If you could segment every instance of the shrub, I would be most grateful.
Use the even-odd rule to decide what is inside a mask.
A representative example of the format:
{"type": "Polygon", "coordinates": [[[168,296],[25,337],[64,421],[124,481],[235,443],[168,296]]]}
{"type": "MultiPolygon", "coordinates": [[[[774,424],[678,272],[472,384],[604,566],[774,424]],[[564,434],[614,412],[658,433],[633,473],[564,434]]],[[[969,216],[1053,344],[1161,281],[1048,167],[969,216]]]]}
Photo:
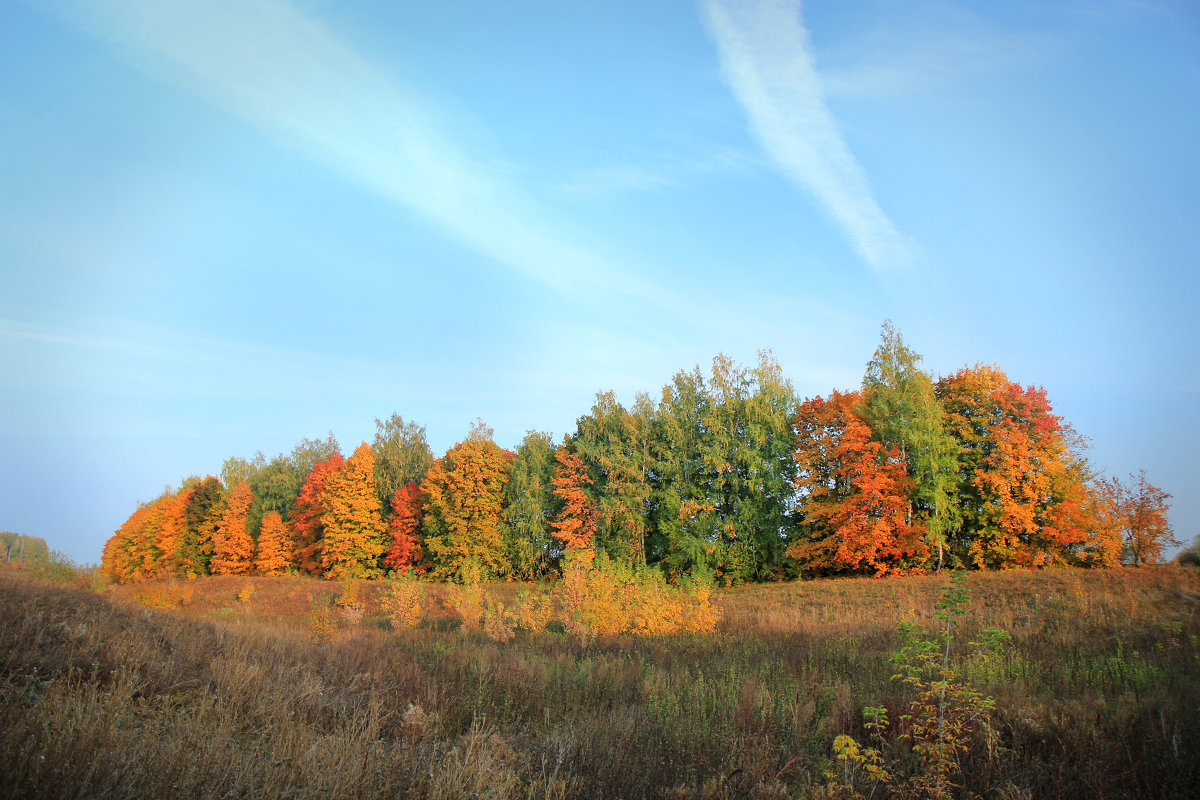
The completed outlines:
{"type": "Polygon", "coordinates": [[[389,592],[385,595],[382,604],[384,610],[388,615],[395,630],[416,628],[422,619],[424,602],[426,597],[425,589],[420,582],[410,577],[400,576],[390,581],[389,592]]]}
{"type": "Polygon", "coordinates": [[[543,632],[554,616],[554,605],[551,596],[545,591],[532,591],[524,590],[518,594],[516,606],[513,613],[521,629],[530,633],[543,632]]]}

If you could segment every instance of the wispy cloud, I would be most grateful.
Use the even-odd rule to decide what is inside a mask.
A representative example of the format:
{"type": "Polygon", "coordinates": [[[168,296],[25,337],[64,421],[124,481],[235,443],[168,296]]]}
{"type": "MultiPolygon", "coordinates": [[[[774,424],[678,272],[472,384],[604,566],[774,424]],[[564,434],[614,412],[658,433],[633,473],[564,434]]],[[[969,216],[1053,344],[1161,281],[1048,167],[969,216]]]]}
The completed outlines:
{"type": "Polygon", "coordinates": [[[1047,61],[1060,55],[1065,48],[1061,35],[1037,30],[1009,30],[984,15],[962,5],[937,1],[898,4],[872,15],[872,23],[820,51],[822,87],[828,96],[904,101],[921,94],[943,97],[947,92],[966,85],[977,86],[980,80],[992,75],[1045,69],[1047,61]]]}
{"type": "Polygon", "coordinates": [[[792,181],[814,195],[847,234],[858,253],[878,270],[907,265],[915,257],[916,246],[900,234],[877,202],[865,172],[848,147],[827,104],[811,50],[808,32],[801,21],[799,3],[781,0],[704,0],[705,19],[718,48],[724,75],[745,112],[755,134],[781,170],[792,181]]]}
{"type": "Polygon", "coordinates": [[[732,147],[700,143],[675,141],[665,150],[637,154],[625,161],[603,164],[574,171],[560,187],[567,195],[603,197],[630,192],[651,192],[678,188],[709,177],[743,173],[749,168],[759,166],[761,157],[732,147]]]}
{"type": "MultiPolygon", "coordinates": [[[[51,0],[49,6],[69,23],[113,43],[123,55],[151,72],[181,85],[262,130],[284,144],[335,169],[352,182],[419,213],[471,249],[540,282],[560,289],[592,287],[613,269],[594,253],[551,228],[533,202],[511,183],[487,154],[471,155],[457,145],[428,102],[359,55],[325,27],[284,0],[209,0],[200,4],[186,0],[51,0]]],[[[618,282],[626,292],[637,291],[637,280],[618,282]]]]}

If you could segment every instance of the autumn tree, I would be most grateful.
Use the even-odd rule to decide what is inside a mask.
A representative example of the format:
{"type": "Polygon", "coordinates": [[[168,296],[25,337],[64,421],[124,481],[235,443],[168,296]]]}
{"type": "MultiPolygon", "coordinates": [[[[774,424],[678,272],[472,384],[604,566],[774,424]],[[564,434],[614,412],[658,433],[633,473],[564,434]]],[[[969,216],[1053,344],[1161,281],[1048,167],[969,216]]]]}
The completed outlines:
{"type": "Polygon", "coordinates": [[[399,414],[393,414],[386,420],[375,419],[376,431],[372,446],[375,457],[375,478],[381,503],[388,507],[396,492],[411,482],[419,483],[432,465],[434,459],[426,439],[425,427],[404,419],[399,414]]]}
{"type": "Polygon", "coordinates": [[[936,568],[942,567],[949,537],[959,524],[956,494],[958,482],[958,444],[946,430],[943,411],[930,376],[920,368],[921,357],[907,346],[889,320],[884,322],[881,333],[881,341],[867,367],[862,384],[862,415],[884,447],[882,452],[897,448],[911,478],[912,492],[907,502],[906,523],[923,527],[930,547],[936,552],[936,568]]]}
{"type": "Polygon", "coordinates": [[[271,511],[264,516],[256,547],[255,568],[261,576],[277,576],[286,574],[294,565],[295,544],[290,533],[278,511],[271,511]]]}
{"type": "Polygon", "coordinates": [[[1123,562],[1135,566],[1162,562],[1164,548],[1170,546],[1181,546],[1181,542],[1176,539],[1168,517],[1170,495],[1149,481],[1143,469],[1136,476],[1130,473],[1128,485],[1116,477],[1104,481],[1104,490],[1112,511],[1115,527],[1121,538],[1121,553],[1123,562]]]}
{"type": "Polygon", "coordinates": [[[562,544],[564,554],[577,554],[588,560],[595,554],[594,541],[599,515],[598,505],[585,489],[593,483],[582,457],[569,448],[569,440],[564,440],[564,444],[556,450],[555,457],[558,465],[552,479],[555,494],[561,502],[561,508],[556,518],[551,524],[555,536],[562,544]]]}
{"type": "Polygon", "coordinates": [[[237,483],[228,493],[227,503],[213,536],[213,555],[210,569],[214,575],[236,574],[248,574],[254,570],[255,543],[247,530],[247,516],[254,497],[248,481],[237,483]]]}
{"type": "Polygon", "coordinates": [[[343,468],[345,462],[340,453],[335,451],[328,457],[314,463],[297,498],[291,508],[289,521],[295,545],[296,564],[301,572],[312,575],[322,574],[324,570],[322,555],[324,528],[322,520],[326,510],[326,485],[330,477],[343,468]]]}
{"type": "Polygon", "coordinates": [[[391,516],[388,524],[389,548],[384,556],[383,562],[385,566],[402,574],[411,570],[422,560],[423,552],[419,537],[419,531],[422,518],[421,491],[417,482],[411,481],[396,490],[391,499],[391,516]]]}
{"type": "Polygon", "coordinates": [[[320,519],[324,534],[321,549],[321,562],[326,577],[336,579],[377,577],[381,575],[379,560],[387,547],[386,532],[375,482],[374,453],[364,441],[341,468],[327,479],[323,501],[324,512],[320,519]]]}
{"type": "Polygon", "coordinates": [[[494,444],[490,430],[479,421],[466,439],[453,447],[430,468],[422,484],[425,538],[424,545],[431,562],[433,576],[440,579],[457,578],[468,568],[477,568],[483,578],[503,576],[508,572],[503,514],[504,506],[504,490],[515,454],[494,444]]]}
{"type": "Polygon", "coordinates": [[[228,490],[243,479],[250,484],[254,494],[254,500],[248,514],[247,527],[253,537],[258,534],[264,515],[272,511],[279,513],[282,518],[287,519],[306,479],[315,463],[328,458],[338,451],[338,442],[331,432],[325,439],[301,439],[288,455],[279,454],[268,461],[261,450],[250,460],[235,457],[226,460],[222,466],[221,477],[228,490]]]}
{"type": "Polygon", "coordinates": [[[929,554],[921,529],[909,523],[908,504],[912,484],[899,448],[886,448],[860,414],[861,394],[834,392],[828,399],[819,397],[802,402],[794,421],[798,435],[795,453],[798,530],[787,552],[804,574],[825,574],[871,570],[877,575],[919,569],[929,554]]]}
{"type": "Polygon", "coordinates": [[[529,430],[517,448],[503,496],[504,504],[503,518],[508,535],[508,556],[512,576],[520,580],[532,580],[545,576],[553,568],[558,544],[552,535],[551,520],[556,517],[561,502],[554,492],[553,480],[556,464],[555,449],[549,433],[529,430]]]}
{"type": "Polygon", "coordinates": [[[965,562],[981,568],[1031,567],[1057,563],[1073,563],[1086,546],[1088,533],[1081,529],[1067,490],[1082,477],[1076,466],[1080,457],[1071,451],[1069,429],[1053,411],[1043,388],[1022,386],[1010,380],[997,366],[977,365],[941,379],[936,387],[946,414],[946,428],[959,444],[959,505],[963,520],[957,542],[958,554],[965,562]]]}
{"type": "Polygon", "coordinates": [[[183,523],[180,496],[184,495],[182,503],[186,503],[187,496],[185,492],[176,493],[169,489],[152,502],[141,504],[122,524],[104,546],[100,568],[109,578],[118,582],[124,582],[152,577],[168,569],[164,561],[164,528],[173,509],[180,508],[178,527],[181,531],[183,523]]]}

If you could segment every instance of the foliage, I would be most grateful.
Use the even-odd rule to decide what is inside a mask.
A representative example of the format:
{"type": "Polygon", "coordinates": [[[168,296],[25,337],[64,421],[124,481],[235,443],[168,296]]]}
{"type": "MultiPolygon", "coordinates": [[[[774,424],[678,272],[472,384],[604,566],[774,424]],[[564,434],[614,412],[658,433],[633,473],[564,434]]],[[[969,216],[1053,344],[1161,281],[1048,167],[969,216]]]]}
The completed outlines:
{"type": "Polygon", "coordinates": [[[248,513],[253,500],[252,490],[248,482],[237,483],[229,492],[227,503],[213,537],[213,557],[210,565],[212,574],[248,574],[254,570],[255,543],[247,530],[248,513]]]}
{"type": "Polygon", "coordinates": [[[30,536],[6,531],[0,533],[0,556],[8,566],[28,566],[49,560],[50,552],[48,545],[43,538],[30,536]]]}
{"type": "Polygon", "coordinates": [[[1115,477],[1098,481],[1112,543],[1108,549],[1110,553],[1119,549],[1121,562],[1136,566],[1162,562],[1165,547],[1182,545],[1175,537],[1167,514],[1170,495],[1149,481],[1144,470],[1135,475],[1130,474],[1128,484],[1115,477]]]}
{"type": "Polygon", "coordinates": [[[419,532],[422,514],[420,486],[415,482],[410,482],[397,489],[390,500],[391,514],[388,526],[390,545],[383,559],[384,566],[402,574],[411,570],[420,563],[423,553],[419,538],[419,532]]]}
{"type": "Polygon", "coordinates": [[[797,400],[770,352],[761,350],[756,368],[744,369],[722,354],[714,358],[710,380],[706,383],[698,367],[690,372],[680,371],[664,390],[654,418],[651,473],[655,477],[650,503],[655,529],[650,548],[653,559],[664,563],[669,576],[713,573],[726,584],[777,577],[784,546],[795,466],[791,456],[795,444],[791,424],[797,400]]]}
{"type": "Polygon", "coordinates": [[[224,513],[226,505],[225,491],[219,480],[212,476],[207,476],[191,493],[184,511],[184,526],[178,543],[167,552],[174,556],[172,560],[178,574],[198,576],[208,574],[214,547],[213,539],[224,513]]]}
{"type": "Polygon", "coordinates": [[[323,561],[324,533],[324,516],[327,511],[327,482],[344,467],[345,461],[338,451],[329,456],[314,463],[290,512],[290,526],[294,536],[296,564],[303,573],[314,575],[323,574],[325,567],[323,561]]]}
{"type": "Polygon", "coordinates": [[[392,623],[393,629],[398,630],[416,628],[423,616],[423,607],[427,596],[422,583],[412,578],[398,574],[389,581],[388,590],[380,604],[392,623]]]}
{"type": "Polygon", "coordinates": [[[386,508],[399,490],[411,483],[419,483],[433,463],[434,459],[426,439],[425,427],[404,419],[398,414],[392,414],[386,421],[375,418],[376,433],[371,446],[375,457],[375,479],[381,504],[386,508]]]}
{"type": "Polygon", "coordinates": [[[324,531],[321,547],[321,562],[327,578],[372,578],[381,576],[379,560],[386,548],[386,531],[375,486],[373,450],[364,441],[339,470],[328,477],[325,488],[321,525],[324,531]]]}
{"type": "Polygon", "coordinates": [[[710,587],[699,580],[684,588],[668,587],[656,570],[636,569],[600,558],[593,561],[584,554],[574,554],[567,557],[562,580],[554,587],[553,596],[565,629],[569,634],[586,642],[601,637],[624,633],[640,635],[664,635],[683,631],[712,632],[721,616],[712,599],[710,587]]]}
{"type": "Polygon", "coordinates": [[[947,428],[960,445],[960,480],[959,503],[963,522],[954,543],[957,559],[979,568],[1031,567],[1076,562],[1088,544],[1088,533],[1078,526],[1075,485],[1084,478],[1080,455],[1071,448],[1074,440],[1060,418],[1053,413],[1044,389],[1019,386],[995,366],[977,365],[940,380],[936,388],[945,408],[947,428]]]}
{"type": "Polygon", "coordinates": [[[278,512],[273,511],[264,516],[256,547],[257,547],[255,566],[257,573],[264,576],[274,576],[283,575],[294,568],[295,542],[278,512]]]}
{"type": "Polygon", "coordinates": [[[644,565],[648,521],[651,419],[652,409],[648,395],[639,395],[632,411],[627,411],[612,392],[597,393],[591,412],[577,420],[575,434],[563,442],[573,462],[569,467],[560,461],[557,480],[567,480],[561,486],[556,482],[556,494],[574,510],[563,509],[563,522],[579,522],[578,532],[592,541],[587,546],[605,553],[612,559],[635,566],[644,565]]]}
{"type": "Polygon", "coordinates": [[[1141,476],[1132,485],[1096,477],[1086,457],[1086,441],[1053,411],[1044,388],[1020,386],[994,365],[969,366],[934,382],[896,329],[886,321],[858,393],[835,392],[800,402],[769,350],[750,367],[718,353],[707,376],[699,367],[677,372],[655,401],[641,392],[628,407],[611,392],[600,392],[557,449],[548,433],[529,431],[514,453],[495,445],[491,429],[479,421],[468,436],[433,463],[423,427],[395,415],[376,422],[372,473],[352,483],[373,486],[377,507],[331,508],[330,481],[349,492],[336,439],[303,440],[286,456],[227,459],[221,470],[222,479],[194,477],[134,511],[103,548],[102,573],[116,582],[248,570],[247,538],[258,540],[272,511],[289,523],[293,543],[279,541],[271,569],[331,577],[417,570],[441,580],[456,579],[469,562],[486,578],[539,579],[556,574],[567,551],[591,552],[636,570],[653,566],[673,585],[694,577],[728,586],[800,576],[913,574],[943,566],[994,569],[1076,566],[1109,567],[1157,561],[1175,540],[1167,518],[1167,494],[1141,476]],[[253,498],[240,525],[244,495],[253,498]]]}
{"type": "Polygon", "coordinates": [[[558,553],[558,544],[552,536],[551,521],[557,516],[560,503],[552,484],[556,465],[555,450],[550,433],[529,430],[516,450],[508,482],[505,486],[503,519],[508,533],[508,546],[512,577],[521,580],[534,580],[548,575],[554,567],[558,553]]]}
{"type": "Polygon", "coordinates": [[[504,603],[498,600],[489,600],[486,604],[482,616],[482,628],[485,635],[493,641],[503,643],[511,641],[516,635],[517,618],[506,609],[504,603]]]}
{"type": "Polygon", "coordinates": [[[539,633],[544,632],[554,616],[554,604],[550,593],[541,589],[535,590],[524,589],[518,595],[513,613],[520,628],[529,633],[539,633]]]}
{"type": "Polygon", "coordinates": [[[461,583],[448,586],[445,598],[446,605],[460,620],[460,632],[473,632],[481,629],[486,607],[486,601],[482,587],[480,570],[476,562],[468,562],[460,572],[461,583]]]}
{"type": "Polygon", "coordinates": [[[828,400],[819,397],[802,402],[796,417],[796,427],[800,434],[795,451],[798,533],[786,552],[803,574],[826,574],[870,569],[877,575],[921,569],[930,554],[921,529],[910,524],[909,499],[913,487],[900,451],[873,439],[871,430],[859,412],[860,394],[834,392],[828,400]]]}
{"type": "MultiPolygon", "coordinates": [[[[966,572],[956,571],[939,602],[934,616],[945,626],[938,640],[927,637],[911,619],[899,624],[900,644],[891,660],[898,670],[891,678],[904,684],[915,694],[894,726],[899,730],[897,740],[909,743],[914,762],[908,766],[899,752],[894,756],[891,771],[878,749],[860,747],[851,736],[840,735],[834,744],[836,758],[843,763],[842,787],[849,797],[859,797],[854,783],[860,779],[875,789],[878,784],[890,784],[903,795],[948,800],[961,785],[962,766],[960,758],[970,750],[972,742],[982,738],[991,752],[994,733],[990,722],[996,703],[959,679],[951,664],[952,625],[965,615],[969,598],[966,572]]],[[[1012,639],[1007,632],[988,628],[972,646],[974,661],[994,660],[997,650],[1012,639]]],[[[867,730],[883,745],[889,724],[885,707],[866,707],[863,711],[867,730]]]]}
{"type": "Polygon", "coordinates": [[[503,516],[503,492],[514,457],[512,452],[499,448],[482,428],[477,428],[476,433],[456,445],[434,463],[422,483],[424,522],[424,545],[431,562],[431,574],[440,579],[457,577],[468,564],[473,564],[485,579],[507,573],[506,544],[503,516]]]}
{"type": "Polygon", "coordinates": [[[937,554],[936,568],[941,568],[948,539],[959,523],[956,499],[958,481],[958,444],[945,429],[944,413],[929,375],[920,369],[921,356],[905,345],[902,336],[888,320],[881,329],[881,342],[868,365],[863,379],[861,415],[887,453],[896,449],[911,481],[907,499],[906,524],[923,530],[928,544],[937,554]]]}
{"type": "Polygon", "coordinates": [[[565,443],[554,452],[557,464],[553,478],[554,492],[561,502],[561,509],[556,519],[551,524],[554,530],[554,535],[562,544],[564,554],[579,554],[584,557],[594,556],[593,542],[598,524],[599,510],[593,497],[584,489],[593,482],[578,452],[572,452],[565,443]]]}

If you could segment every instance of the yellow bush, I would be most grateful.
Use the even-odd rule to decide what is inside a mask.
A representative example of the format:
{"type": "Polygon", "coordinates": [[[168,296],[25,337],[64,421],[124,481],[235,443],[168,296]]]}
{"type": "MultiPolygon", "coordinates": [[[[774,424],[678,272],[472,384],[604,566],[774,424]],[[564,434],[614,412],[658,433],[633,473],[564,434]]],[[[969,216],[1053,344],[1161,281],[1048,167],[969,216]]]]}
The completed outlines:
{"type": "Polygon", "coordinates": [[[415,628],[420,622],[423,614],[423,604],[426,596],[424,588],[418,581],[408,578],[402,578],[391,582],[390,591],[382,601],[383,608],[391,620],[394,630],[415,628]]]}
{"type": "Polygon", "coordinates": [[[518,623],[523,630],[532,633],[544,631],[554,615],[554,607],[550,596],[544,592],[536,592],[522,591],[517,598],[517,604],[513,613],[518,623]]]}
{"type": "Polygon", "coordinates": [[[639,573],[603,562],[598,564],[579,557],[568,560],[563,577],[554,593],[567,632],[585,640],[599,636],[627,632],[639,635],[660,635],[683,631],[712,632],[719,618],[719,612],[712,600],[710,588],[700,583],[688,588],[669,587],[658,572],[650,571],[639,573]]]}

